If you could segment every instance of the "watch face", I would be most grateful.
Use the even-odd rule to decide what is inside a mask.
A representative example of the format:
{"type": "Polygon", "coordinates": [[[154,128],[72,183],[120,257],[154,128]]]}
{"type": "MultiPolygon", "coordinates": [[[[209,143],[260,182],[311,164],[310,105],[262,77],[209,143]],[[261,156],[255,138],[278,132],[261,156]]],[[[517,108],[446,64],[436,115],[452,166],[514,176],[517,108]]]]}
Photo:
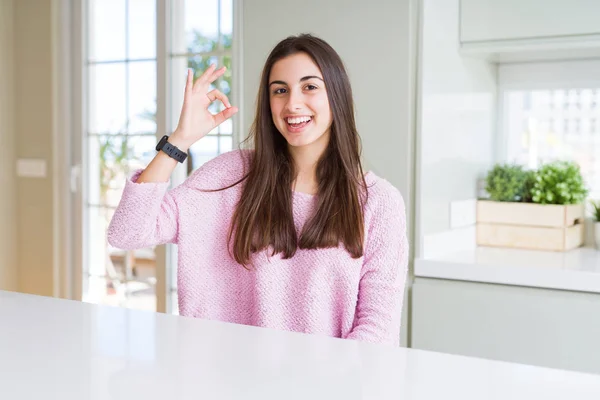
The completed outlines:
{"type": "Polygon", "coordinates": [[[167,144],[168,136],[166,135],[164,135],[160,140],[156,147],[156,151],[160,151],[165,144],[166,142],[167,144]]]}

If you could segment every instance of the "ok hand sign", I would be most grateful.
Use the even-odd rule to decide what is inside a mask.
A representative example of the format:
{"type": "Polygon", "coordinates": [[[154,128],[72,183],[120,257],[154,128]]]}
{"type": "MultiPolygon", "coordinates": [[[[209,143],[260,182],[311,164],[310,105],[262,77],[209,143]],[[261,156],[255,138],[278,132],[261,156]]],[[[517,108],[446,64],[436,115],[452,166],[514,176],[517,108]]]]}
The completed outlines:
{"type": "Polygon", "coordinates": [[[194,83],[192,70],[188,70],[187,80],[185,88],[184,100],[177,128],[171,136],[173,140],[177,142],[179,148],[185,151],[194,143],[203,137],[216,127],[232,116],[238,111],[238,107],[232,107],[226,95],[216,89],[209,91],[210,84],[225,73],[226,68],[222,67],[215,70],[216,66],[213,63],[194,83]],[[214,116],[208,109],[211,103],[219,99],[227,108],[214,116]]]}

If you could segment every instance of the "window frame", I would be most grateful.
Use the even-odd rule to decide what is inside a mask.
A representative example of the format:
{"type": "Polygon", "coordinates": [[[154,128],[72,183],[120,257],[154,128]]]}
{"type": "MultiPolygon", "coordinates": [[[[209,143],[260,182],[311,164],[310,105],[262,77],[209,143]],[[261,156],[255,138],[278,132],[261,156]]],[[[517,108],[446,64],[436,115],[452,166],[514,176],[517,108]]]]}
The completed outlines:
{"type": "MultiPolygon", "coordinates": [[[[88,173],[88,150],[86,144],[88,111],[88,67],[86,47],[88,40],[88,19],[87,1],[65,0],[62,19],[69,21],[70,38],[62,38],[61,44],[69,46],[70,50],[63,60],[68,64],[72,73],[70,78],[63,77],[66,82],[60,81],[66,86],[71,97],[69,103],[60,106],[70,110],[69,133],[60,138],[58,145],[62,145],[71,155],[66,167],[70,175],[63,178],[72,191],[64,197],[70,197],[71,208],[68,222],[70,229],[69,242],[72,261],[61,279],[70,283],[71,292],[69,297],[78,300],[82,299],[85,272],[84,265],[87,255],[84,247],[88,221],[86,219],[87,198],[86,187],[81,183],[88,173]]],[[[156,140],[170,132],[170,128],[179,116],[171,112],[172,103],[170,83],[171,43],[171,0],[156,0],[156,130],[156,140]]],[[[156,291],[158,312],[173,312],[171,298],[173,286],[171,281],[169,268],[177,268],[176,251],[173,246],[156,246],[156,291]]],[[[241,16],[242,0],[232,0],[233,21],[232,26],[233,33],[231,54],[232,70],[232,96],[229,100],[241,109],[243,95],[241,77],[242,60],[241,43],[242,31],[241,16]]],[[[233,118],[233,148],[237,147],[243,138],[242,115],[239,111],[233,118]]],[[[181,163],[172,175],[171,187],[177,186],[187,178],[187,166],[181,163]]]]}

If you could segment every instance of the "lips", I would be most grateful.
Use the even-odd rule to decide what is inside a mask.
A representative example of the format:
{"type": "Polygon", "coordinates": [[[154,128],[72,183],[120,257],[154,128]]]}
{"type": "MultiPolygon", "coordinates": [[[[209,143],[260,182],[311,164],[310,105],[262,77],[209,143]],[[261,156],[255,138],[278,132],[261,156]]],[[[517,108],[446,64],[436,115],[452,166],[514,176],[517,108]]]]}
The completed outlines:
{"type": "MultiPolygon", "coordinates": [[[[288,131],[295,133],[298,133],[303,131],[309,125],[313,122],[313,117],[310,117],[310,120],[298,123],[288,123],[289,119],[287,118],[286,117],[285,121],[288,131]]],[[[295,118],[289,118],[293,120],[295,118]]]]}

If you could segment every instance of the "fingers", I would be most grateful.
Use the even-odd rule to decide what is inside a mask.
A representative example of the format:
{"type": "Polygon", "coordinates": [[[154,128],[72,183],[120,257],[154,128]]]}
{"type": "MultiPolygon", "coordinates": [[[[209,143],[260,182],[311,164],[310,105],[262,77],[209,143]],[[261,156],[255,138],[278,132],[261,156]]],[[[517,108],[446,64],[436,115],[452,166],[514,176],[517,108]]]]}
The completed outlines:
{"type": "MultiPolygon", "coordinates": [[[[226,68],[227,67],[223,66],[218,69],[215,70],[212,75],[209,79],[209,83],[211,83],[215,81],[216,79],[224,74],[226,70],[226,68]]],[[[216,66],[215,67],[216,69],[216,66]]]]}
{"type": "Polygon", "coordinates": [[[231,105],[226,95],[224,94],[220,91],[216,89],[213,90],[207,93],[207,96],[211,102],[212,102],[218,99],[219,100],[224,104],[226,108],[230,108],[232,106],[231,105]]]}
{"type": "Polygon", "coordinates": [[[214,120],[214,125],[215,127],[219,125],[225,121],[226,120],[230,118],[238,112],[238,108],[236,107],[230,107],[217,114],[213,116],[214,120]]]}
{"type": "Polygon", "coordinates": [[[213,72],[216,67],[214,64],[211,64],[202,74],[196,81],[194,84],[194,89],[196,89],[202,86],[207,84],[208,80],[207,79],[208,76],[212,75],[213,72]]]}
{"type": "Polygon", "coordinates": [[[216,64],[211,64],[197,80],[194,84],[194,90],[202,90],[201,87],[205,88],[217,79],[217,78],[225,73],[226,69],[224,66],[216,70],[216,64]]]}

